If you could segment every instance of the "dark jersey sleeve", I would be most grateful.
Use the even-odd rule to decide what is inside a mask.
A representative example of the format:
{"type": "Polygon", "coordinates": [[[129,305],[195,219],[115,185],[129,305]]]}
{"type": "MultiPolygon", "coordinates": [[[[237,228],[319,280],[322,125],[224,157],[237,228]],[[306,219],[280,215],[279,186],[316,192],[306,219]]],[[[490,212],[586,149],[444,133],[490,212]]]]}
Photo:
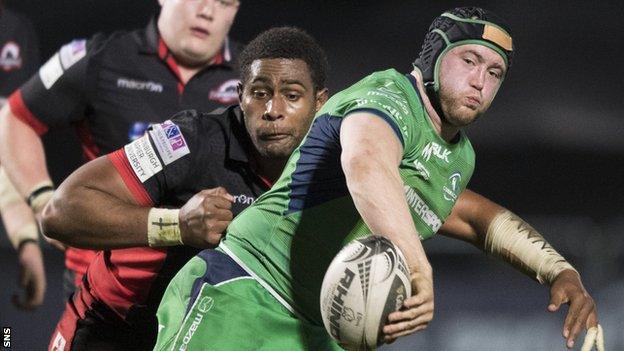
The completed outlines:
{"type": "Polygon", "coordinates": [[[128,144],[123,148],[112,153],[108,156],[122,177],[126,185],[133,195],[138,203],[145,206],[162,204],[170,194],[180,188],[194,176],[199,167],[201,145],[199,145],[198,131],[199,125],[199,113],[193,110],[187,110],[179,113],[169,120],[159,124],[154,124],[149,127],[145,135],[128,144]]]}
{"type": "Polygon", "coordinates": [[[10,96],[9,101],[13,113],[40,134],[45,133],[49,127],[71,123],[84,118],[87,107],[90,85],[95,75],[91,68],[97,52],[103,48],[107,39],[102,35],[96,35],[91,40],[78,39],[66,44],[45,63],[40,68],[29,80],[10,96]]]}

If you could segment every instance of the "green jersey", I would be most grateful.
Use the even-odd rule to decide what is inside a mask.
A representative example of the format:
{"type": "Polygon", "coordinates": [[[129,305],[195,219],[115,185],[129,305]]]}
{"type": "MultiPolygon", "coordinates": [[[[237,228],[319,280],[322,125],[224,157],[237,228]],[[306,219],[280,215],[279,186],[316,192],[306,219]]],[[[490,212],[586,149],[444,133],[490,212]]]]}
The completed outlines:
{"type": "Polygon", "coordinates": [[[399,170],[404,186],[404,192],[412,217],[421,239],[427,239],[437,232],[449,214],[459,195],[466,187],[474,169],[474,152],[466,136],[462,132],[455,143],[447,143],[436,133],[420,98],[413,77],[400,74],[395,69],[375,73],[333,96],[316,116],[306,137],[290,158],[280,178],[271,190],[259,197],[255,203],[239,215],[229,226],[227,235],[220,248],[225,251],[254,276],[262,281],[264,286],[295,313],[312,322],[322,325],[320,314],[319,297],[322,280],[328,266],[339,250],[349,241],[362,236],[371,234],[355,207],[347,187],[341,164],[340,126],[344,118],[353,112],[364,111],[374,114],[385,120],[395,132],[403,146],[403,155],[399,170]]]}

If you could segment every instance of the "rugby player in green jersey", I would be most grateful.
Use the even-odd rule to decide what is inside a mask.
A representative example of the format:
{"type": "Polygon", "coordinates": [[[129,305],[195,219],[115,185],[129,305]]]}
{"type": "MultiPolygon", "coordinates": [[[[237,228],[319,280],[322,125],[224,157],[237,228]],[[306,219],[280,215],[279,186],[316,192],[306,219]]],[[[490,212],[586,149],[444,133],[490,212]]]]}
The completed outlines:
{"type": "Polygon", "coordinates": [[[554,312],[565,302],[570,305],[563,327],[563,335],[570,349],[583,328],[591,328],[590,338],[594,338],[599,330],[594,302],[582,285],[579,274],[528,224],[504,208],[465,188],[474,169],[474,151],[461,129],[485,113],[505,78],[513,57],[513,44],[509,29],[500,18],[488,11],[475,7],[455,9],[443,14],[432,23],[412,74],[404,75],[392,70],[374,73],[332,97],[317,114],[307,135],[292,155],[277,183],[234,220],[216,251],[204,251],[187,263],[170,284],[158,310],[160,330],[156,349],[305,350],[333,349],[337,347],[327,334],[319,334],[322,327],[319,304],[320,287],[327,267],[340,248],[353,239],[373,233],[386,236],[401,248],[410,266],[414,295],[405,301],[402,309],[391,314],[384,330],[385,342],[424,329],[433,318],[434,302],[432,270],[420,242],[438,233],[469,242],[490,254],[498,256],[550,288],[551,297],[548,309],[554,312]],[[224,280],[215,281],[214,276],[225,266],[237,273],[224,280]]]}

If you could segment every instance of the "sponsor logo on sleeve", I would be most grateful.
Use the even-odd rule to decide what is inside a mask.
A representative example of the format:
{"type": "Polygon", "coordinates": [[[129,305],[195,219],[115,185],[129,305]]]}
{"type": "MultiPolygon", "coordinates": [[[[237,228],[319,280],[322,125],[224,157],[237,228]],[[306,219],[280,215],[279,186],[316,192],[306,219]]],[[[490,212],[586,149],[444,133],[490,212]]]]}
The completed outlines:
{"type": "Polygon", "coordinates": [[[63,69],[61,65],[59,53],[57,53],[49,59],[39,70],[39,75],[41,80],[43,84],[46,89],[50,89],[55,82],[61,77],[63,73],[63,69]]]}
{"type": "Polygon", "coordinates": [[[63,75],[64,71],[70,67],[86,55],[86,40],[75,40],[70,43],[65,45],[40,68],[39,73],[40,78],[45,88],[50,89],[59,78],[63,75]]]}
{"type": "Polygon", "coordinates": [[[65,347],[66,343],[66,339],[62,336],[60,332],[57,332],[57,333],[52,344],[51,350],[54,351],[63,351],[65,347]]]}
{"type": "Polygon", "coordinates": [[[190,150],[180,130],[179,126],[169,120],[168,120],[160,124],[153,125],[152,129],[149,132],[160,155],[166,166],[185,155],[190,153],[190,150]]]}
{"type": "Polygon", "coordinates": [[[134,172],[142,183],[163,169],[161,162],[160,162],[156,153],[151,144],[147,135],[144,136],[126,145],[124,149],[129,162],[134,172]]]}
{"type": "Polygon", "coordinates": [[[209,99],[213,101],[217,102],[221,104],[232,104],[238,102],[238,94],[237,87],[240,81],[236,79],[231,79],[226,81],[221,84],[216,88],[211,90],[209,94],[209,99]]]}
{"type": "Polygon", "coordinates": [[[64,45],[59,51],[60,59],[63,69],[66,70],[76,63],[86,55],[86,39],[80,39],[78,40],[74,40],[68,44],[64,45]]]}
{"type": "Polygon", "coordinates": [[[17,69],[21,68],[22,64],[22,59],[20,55],[20,48],[18,44],[12,41],[8,41],[2,48],[0,52],[0,66],[2,70],[6,72],[17,69]]]}

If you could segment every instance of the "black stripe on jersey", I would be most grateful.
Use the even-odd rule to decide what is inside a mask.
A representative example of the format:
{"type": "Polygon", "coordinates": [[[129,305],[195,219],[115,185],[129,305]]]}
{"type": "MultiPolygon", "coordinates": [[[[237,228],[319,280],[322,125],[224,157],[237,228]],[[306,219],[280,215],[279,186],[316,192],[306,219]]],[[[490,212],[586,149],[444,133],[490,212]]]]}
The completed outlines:
{"type": "Polygon", "coordinates": [[[295,168],[291,176],[290,190],[290,200],[287,214],[322,204],[328,201],[348,195],[348,191],[340,160],[341,151],[340,138],[340,128],[343,118],[327,114],[316,117],[304,142],[299,148],[300,156],[295,168]]]}

